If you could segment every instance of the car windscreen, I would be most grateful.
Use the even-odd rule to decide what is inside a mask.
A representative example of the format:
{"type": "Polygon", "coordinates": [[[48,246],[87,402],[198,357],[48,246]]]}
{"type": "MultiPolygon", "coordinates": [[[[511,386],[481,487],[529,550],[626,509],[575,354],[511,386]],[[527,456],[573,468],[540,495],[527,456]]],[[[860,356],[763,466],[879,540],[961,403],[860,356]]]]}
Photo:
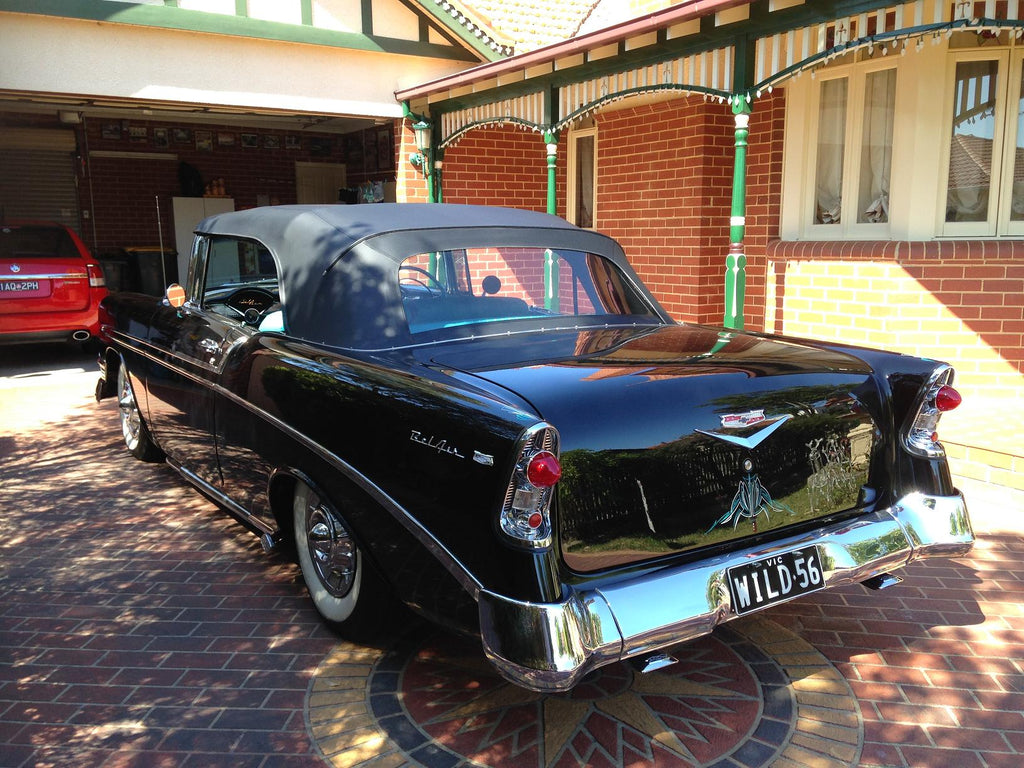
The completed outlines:
{"type": "Polygon", "coordinates": [[[404,260],[398,270],[399,285],[410,333],[418,334],[463,326],[556,317],[606,319],[609,323],[625,320],[632,322],[658,321],[657,313],[613,262],[599,255],[577,251],[530,246],[501,247],[493,246],[446,250],[417,254],[404,260]]]}
{"type": "Polygon", "coordinates": [[[72,239],[63,228],[48,226],[5,226],[0,226],[0,258],[11,259],[56,258],[78,258],[79,253],[72,239]]]}

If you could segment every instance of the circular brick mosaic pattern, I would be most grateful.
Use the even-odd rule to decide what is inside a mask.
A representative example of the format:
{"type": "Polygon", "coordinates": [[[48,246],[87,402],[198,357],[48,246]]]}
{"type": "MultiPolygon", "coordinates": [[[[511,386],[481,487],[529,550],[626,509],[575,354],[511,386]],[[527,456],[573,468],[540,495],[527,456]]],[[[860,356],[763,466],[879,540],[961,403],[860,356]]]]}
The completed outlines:
{"type": "Polygon", "coordinates": [[[408,638],[386,652],[342,644],[324,661],[311,686],[306,706],[311,732],[326,761],[335,766],[385,766],[555,768],[574,766],[712,766],[716,768],[755,768],[772,765],[846,766],[858,762],[863,735],[857,704],[844,678],[812,646],[772,621],[750,617],[718,629],[715,634],[675,649],[679,664],[642,676],[625,662],[596,670],[570,693],[549,695],[532,692],[503,681],[490,667],[476,642],[439,633],[408,638]]]}

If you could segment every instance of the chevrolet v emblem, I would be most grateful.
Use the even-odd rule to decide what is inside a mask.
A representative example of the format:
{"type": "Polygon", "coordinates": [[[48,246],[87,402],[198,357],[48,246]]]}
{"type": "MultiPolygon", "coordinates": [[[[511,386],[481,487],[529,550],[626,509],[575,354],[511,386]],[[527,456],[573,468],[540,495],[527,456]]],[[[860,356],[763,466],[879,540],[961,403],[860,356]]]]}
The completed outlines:
{"type": "Polygon", "coordinates": [[[752,451],[787,421],[793,418],[791,414],[786,414],[768,423],[764,427],[750,435],[745,437],[732,434],[725,434],[699,429],[695,430],[696,432],[734,444],[752,451]]]}

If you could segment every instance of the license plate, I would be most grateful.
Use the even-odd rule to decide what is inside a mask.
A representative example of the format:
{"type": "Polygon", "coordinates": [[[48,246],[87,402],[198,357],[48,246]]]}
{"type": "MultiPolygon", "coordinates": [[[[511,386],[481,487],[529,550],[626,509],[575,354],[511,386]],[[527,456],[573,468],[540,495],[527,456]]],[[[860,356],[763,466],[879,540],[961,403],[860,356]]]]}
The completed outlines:
{"type": "Polygon", "coordinates": [[[37,292],[41,289],[38,281],[6,281],[0,281],[0,293],[4,293],[17,294],[31,292],[37,292]]]}
{"type": "Polygon", "coordinates": [[[782,553],[753,562],[743,564],[726,569],[733,609],[738,614],[748,613],[795,597],[813,592],[824,587],[824,578],[818,545],[782,553]]]}

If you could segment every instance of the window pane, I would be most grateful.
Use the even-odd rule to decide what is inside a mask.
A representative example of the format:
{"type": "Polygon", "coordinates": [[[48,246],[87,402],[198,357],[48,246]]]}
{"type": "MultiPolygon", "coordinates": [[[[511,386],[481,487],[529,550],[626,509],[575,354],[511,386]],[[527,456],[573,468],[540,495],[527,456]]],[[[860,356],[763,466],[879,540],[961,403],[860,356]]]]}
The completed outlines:
{"type": "Polygon", "coordinates": [[[1024,76],[1019,87],[1017,109],[1017,127],[1011,203],[1011,220],[1016,221],[1024,220],[1024,76]]]}
{"type": "Polygon", "coordinates": [[[866,223],[889,222],[889,187],[892,157],[892,145],[895,105],[896,70],[891,69],[867,74],[866,85],[859,190],[858,222],[866,223]]]}
{"type": "Polygon", "coordinates": [[[843,177],[844,151],[848,86],[846,78],[825,81],[822,85],[819,114],[817,154],[815,224],[839,224],[841,217],[841,197],[843,177]]]}
{"type": "Polygon", "coordinates": [[[398,283],[411,333],[432,332],[478,324],[551,320],[554,316],[599,317],[612,323],[614,315],[629,323],[655,318],[653,310],[612,262],[594,254],[532,246],[470,248],[415,255],[406,259],[398,270],[398,283]],[[432,258],[438,266],[437,277],[428,271],[432,258]],[[452,275],[460,275],[456,281],[448,278],[452,275]]]}
{"type": "Polygon", "coordinates": [[[988,217],[989,192],[992,176],[992,154],[994,133],[998,61],[977,61],[957,63],[954,97],[954,111],[950,152],[946,218],[946,222],[971,222],[986,221],[988,217]]]}
{"type": "Polygon", "coordinates": [[[585,228],[594,228],[594,214],[593,210],[594,192],[594,136],[579,136],[575,142],[575,165],[576,169],[575,188],[575,225],[585,228]]]}

